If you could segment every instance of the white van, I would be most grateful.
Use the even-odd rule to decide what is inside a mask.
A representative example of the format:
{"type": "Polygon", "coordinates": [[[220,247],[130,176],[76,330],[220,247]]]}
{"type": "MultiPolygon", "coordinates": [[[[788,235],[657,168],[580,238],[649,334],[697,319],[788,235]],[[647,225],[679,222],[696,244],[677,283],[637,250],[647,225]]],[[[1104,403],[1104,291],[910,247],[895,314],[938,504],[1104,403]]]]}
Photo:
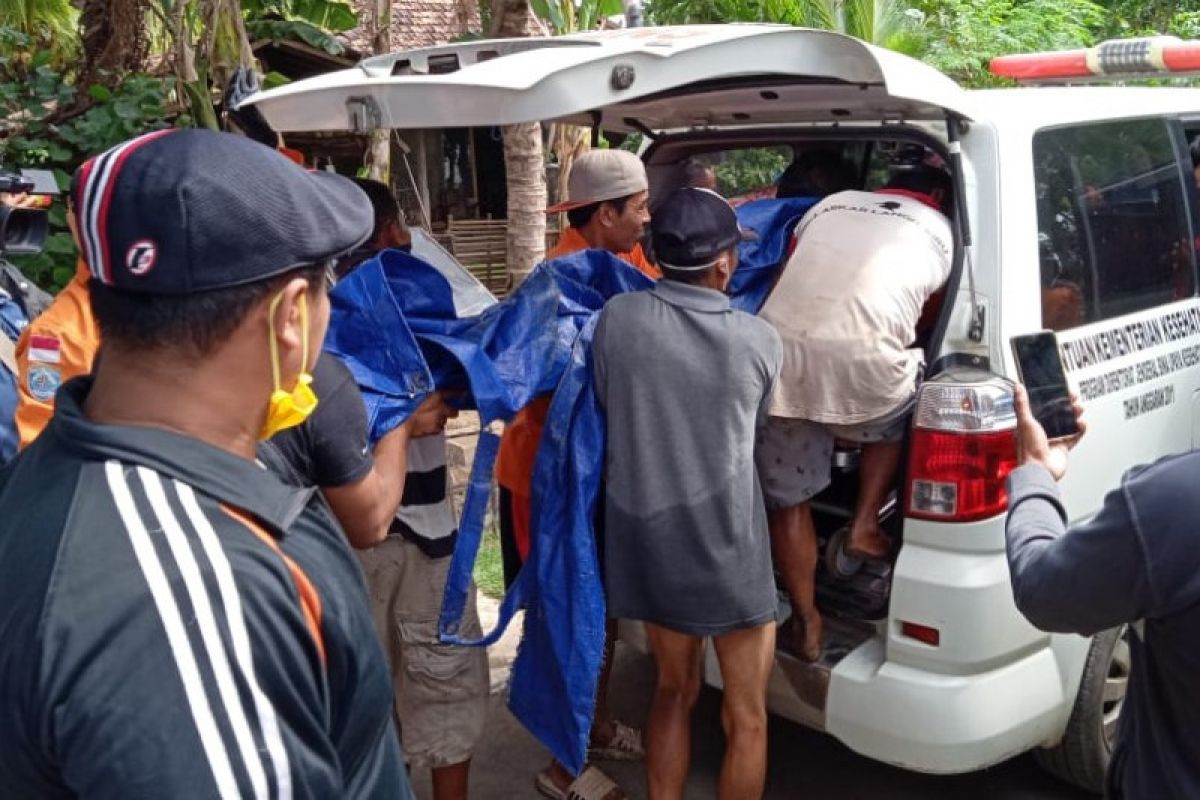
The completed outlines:
{"type": "MultiPolygon", "coordinates": [[[[955,216],[956,256],[940,318],[927,345],[927,371],[887,527],[902,545],[894,564],[835,581],[822,566],[819,603],[827,617],[828,647],[822,664],[805,665],[781,650],[769,693],[773,711],[832,734],[860,754],[906,768],[933,773],[966,773],[1034,749],[1048,768],[1082,787],[1099,790],[1131,665],[1121,630],[1089,638],[1040,633],[1014,607],[1004,549],[1005,475],[1015,461],[1010,386],[1001,376],[1015,376],[1008,338],[1048,327],[1057,328],[1070,379],[1084,399],[1091,432],[1077,448],[1064,489],[1070,514],[1086,518],[1128,467],[1192,448],[1200,433],[1200,307],[1196,295],[1197,195],[1186,141],[1200,124],[1200,91],[1168,88],[1046,87],[968,92],[925,64],[835,33],[761,25],[722,25],[613,31],[559,38],[472,42],[367,59],[354,68],[285,86],[249,99],[282,132],[487,126],[537,120],[566,120],[612,132],[639,132],[651,143],[644,150],[655,194],[670,187],[689,156],[727,164],[752,152],[777,153],[781,163],[817,142],[855,160],[864,188],[874,188],[904,153],[936,154],[952,167],[961,186],[955,216]]],[[[854,495],[854,469],[847,467],[818,501],[823,538],[842,527],[854,495]]]]}

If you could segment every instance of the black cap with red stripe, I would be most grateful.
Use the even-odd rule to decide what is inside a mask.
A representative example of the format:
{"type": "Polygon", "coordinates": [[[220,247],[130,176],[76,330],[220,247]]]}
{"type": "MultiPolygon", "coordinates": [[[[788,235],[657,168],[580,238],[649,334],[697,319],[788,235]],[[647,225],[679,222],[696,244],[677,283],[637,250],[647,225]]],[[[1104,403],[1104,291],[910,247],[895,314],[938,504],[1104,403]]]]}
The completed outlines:
{"type": "Polygon", "coordinates": [[[373,230],[373,210],[366,195],[349,179],[327,172],[308,172],[273,149],[241,136],[200,129],[171,129],[145,134],[115,147],[81,165],[72,184],[72,199],[85,259],[96,279],[123,291],[165,294],[185,294],[252,283],[345,254],[365,242],[373,230]]]}

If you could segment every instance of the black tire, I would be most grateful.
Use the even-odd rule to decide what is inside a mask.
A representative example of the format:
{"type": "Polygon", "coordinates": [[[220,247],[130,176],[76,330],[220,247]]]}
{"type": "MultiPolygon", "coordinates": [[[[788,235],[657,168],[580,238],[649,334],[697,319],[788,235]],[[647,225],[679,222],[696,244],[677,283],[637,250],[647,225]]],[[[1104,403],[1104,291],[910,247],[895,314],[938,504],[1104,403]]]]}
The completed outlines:
{"type": "Polygon", "coordinates": [[[1105,775],[1111,756],[1117,722],[1126,694],[1130,672],[1129,630],[1125,626],[1100,633],[1093,638],[1085,664],[1080,686],[1065,733],[1059,745],[1034,751],[1035,758],[1042,767],[1056,776],[1087,791],[1102,795],[1105,775]]]}

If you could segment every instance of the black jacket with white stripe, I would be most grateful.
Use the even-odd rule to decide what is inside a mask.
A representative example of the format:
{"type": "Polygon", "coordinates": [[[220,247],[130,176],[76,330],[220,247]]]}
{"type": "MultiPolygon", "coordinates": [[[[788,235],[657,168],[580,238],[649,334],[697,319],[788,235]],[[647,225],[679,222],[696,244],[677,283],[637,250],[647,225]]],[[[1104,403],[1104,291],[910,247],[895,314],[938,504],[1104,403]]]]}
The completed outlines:
{"type": "Polygon", "coordinates": [[[410,793],[391,717],[391,688],[385,660],[375,637],[360,571],[343,537],[310,491],[287,488],[259,465],[194,440],[157,429],[92,424],[81,412],[89,381],[82,378],[60,390],[54,421],[33,445],[0,473],[0,702],[6,717],[0,728],[0,793],[7,797],[166,798],[409,798],[410,793]]]}

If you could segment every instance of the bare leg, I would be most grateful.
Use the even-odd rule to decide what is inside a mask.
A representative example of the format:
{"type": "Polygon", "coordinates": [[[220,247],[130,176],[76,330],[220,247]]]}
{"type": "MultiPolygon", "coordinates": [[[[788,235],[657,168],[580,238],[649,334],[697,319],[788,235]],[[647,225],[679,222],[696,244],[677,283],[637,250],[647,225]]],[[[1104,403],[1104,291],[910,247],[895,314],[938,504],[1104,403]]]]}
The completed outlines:
{"type": "Polygon", "coordinates": [[[618,632],[618,625],[616,620],[611,619],[606,621],[606,636],[604,658],[599,676],[592,730],[591,731],[591,744],[596,745],[604,745],[611,741],[615,733],[615,727],[608,705],[608,689],[612,671],[616,637],[618,632]]]}
{"type": "Polygon", "coordinates": [[[645,628],[657,667],[657,681],[647,728],[646,770],[650,800],[682,800],[690,758],[690,715],[700,689],[701,673],[700,660],[702,639],[647,623],[645,628]]]}
{"type": "Polygon", "coordinates": [[[775,625],[769,624],[754,628],[738,630],[713,639],[724,685],[722,717],[727,743],[718,785],[718,800],[758,800],[763,794],[766,770],[766,690],[773,662],[775,639],[775,625]]]}
{"type": "Polygon", "coordinates": [[[821,655],[822,620],[815,603],[815,574],[818,555],[817,538],[810,506],[807,502],[794,506],[773,510],[769,514],[769,528],[775,563],[779,569],[792,603],[791,650],[798,657],[807,661],[816,661],[821,655]]]}
{"type": "Polygon", "coordinates": [[[467,800],[468,794],[468,779],[470,760],[442,767],[433,768],[431,772],[432,780],[433,800],[467,800]]]}
{"type": "Polygon", "coordinates": [[[880,529],[878,515],[895,476],[903,443],[896,441],[864,444],[862,450],[860,487],[850,534],[847,543],[847,555],[871,559],[886,559],[890,553],[891,545],[887,536],[880,529]]]}

